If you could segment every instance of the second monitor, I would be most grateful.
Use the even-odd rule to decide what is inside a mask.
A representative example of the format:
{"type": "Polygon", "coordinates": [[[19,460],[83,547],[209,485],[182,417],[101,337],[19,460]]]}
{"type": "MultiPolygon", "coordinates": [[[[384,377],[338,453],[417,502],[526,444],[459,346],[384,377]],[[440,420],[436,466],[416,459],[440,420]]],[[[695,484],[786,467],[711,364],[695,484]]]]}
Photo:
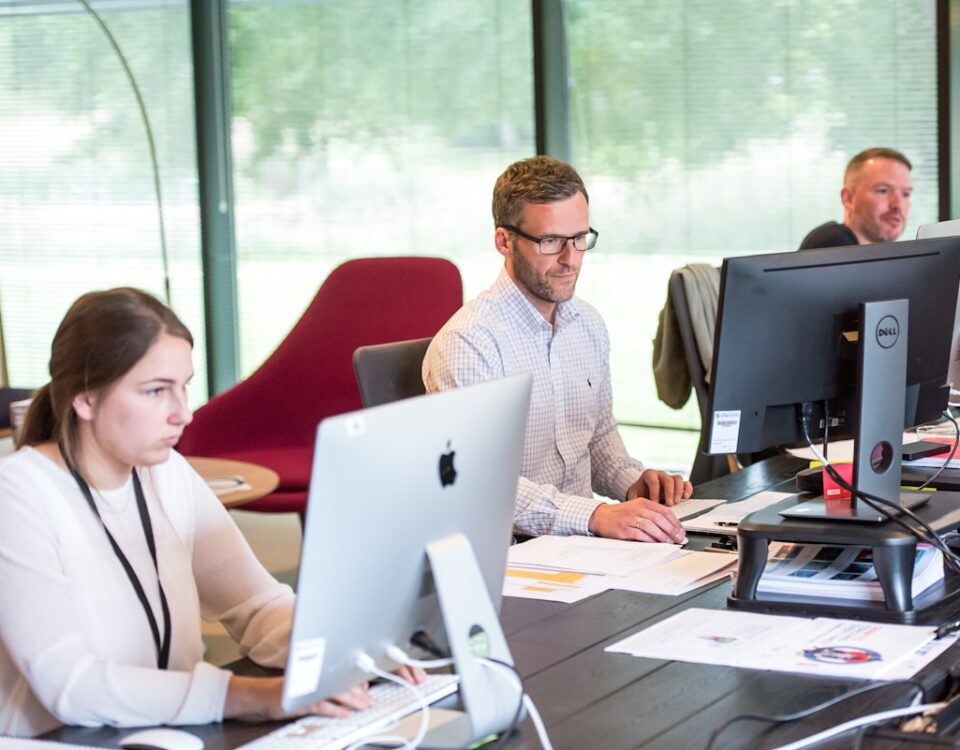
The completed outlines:
{"type": "Polygon", "coordinates": [[[894,496],[899,492],[901,429],[937,419],[948,402],[947,365],[960,270],[960,238],[944,238],[725,259],[723,264],[711,388],[708,452],[715,453],[743,453],[805,442],[805,426],[815,441],[828,429],[831,437],[855,437],[854,483],[858,489],[894,496]]]}
{"type": "Polygon", "coordinates": [[[420,633],[451,652],[460,680],[460,697],[465,710],[428,735],[425,747],[462,747],[506,728],[516,713],[519,696],[504,683],[504,676],[486,667],[492,659],[511,664],[509,650],[497,619],[529,408],[531,377],[525,374],[327,418],[318,428],[298,582],[295,614],[283,693],[283,708],[294,711],[369,678],[362,661],[369,659],[384,671],[398,667],[394,649],[407,650],[420,633]]]}

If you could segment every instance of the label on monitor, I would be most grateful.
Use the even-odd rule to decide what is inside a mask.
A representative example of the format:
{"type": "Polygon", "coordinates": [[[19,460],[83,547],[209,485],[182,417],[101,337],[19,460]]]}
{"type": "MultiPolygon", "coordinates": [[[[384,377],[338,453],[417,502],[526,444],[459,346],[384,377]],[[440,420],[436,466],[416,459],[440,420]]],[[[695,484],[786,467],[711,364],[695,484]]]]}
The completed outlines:
{"type": "Polygon", "coordinates": [[[740,429],[741,413],[738,409],[734,411],[714,411],[709,452],[713,454],[722,453],[736,453],[740,429]]]}
{"type": "Polygon", "coordinates": [[[288,669],[285,674],[286,686],[285,692],[288,697],[294,698],[312,693],[318,686],[322,670],[326,644],[326,640],[322,638],[300,640],[293,645],[293,652],[288,669]]]}

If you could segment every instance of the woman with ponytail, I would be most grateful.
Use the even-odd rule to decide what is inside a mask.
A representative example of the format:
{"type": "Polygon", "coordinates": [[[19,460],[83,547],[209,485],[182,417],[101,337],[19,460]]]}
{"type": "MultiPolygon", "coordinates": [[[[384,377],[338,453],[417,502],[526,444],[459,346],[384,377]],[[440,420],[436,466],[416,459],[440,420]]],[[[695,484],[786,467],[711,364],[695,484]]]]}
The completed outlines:
{"type": "MultiPolygon", "coordinates": [[[[33,736],[65,724],[130,726],[205,723],[238,716],[281,718],[281,678],[239,677],[202,661],[201,618],[222,622],[250,659],[267,666],[284,666],[295,595],[261,566],[219,501],[174,448],[191,417],[185,390],[192,374],[192,336],[171,310],[145,292],[123,288],[83,295],[71,306],[53,339],[49,383],[35,395],[19,437],[19,450],[0,464],[0,735],[33,736]]],[[[310,707],[309,712],[336,715],[371,705],[365,685],[310,707]]]]}

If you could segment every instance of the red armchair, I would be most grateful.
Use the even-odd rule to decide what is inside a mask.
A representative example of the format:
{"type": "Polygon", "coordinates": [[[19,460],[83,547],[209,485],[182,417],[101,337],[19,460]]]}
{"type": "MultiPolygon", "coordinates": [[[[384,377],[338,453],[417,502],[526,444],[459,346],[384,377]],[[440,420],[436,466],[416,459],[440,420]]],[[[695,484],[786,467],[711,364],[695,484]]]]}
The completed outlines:
{"type": "Polygon", "coordinates": [[[248,378],[199,407],[177,446],[184,455],[213,456],[247,461],[267,466],[280,474],[279,486],[272,494],[244,506],[245,510],[276,512],[305,512],[316,428],[322,418],[361,408],[362,404],[352,365],[353,351],[360,346],[432,336],[461,305],[463,298],[461,277],[455,265],[446,259],[415,257],[386,257],[349,260],[330,273],[298,322],[270,357],[248,378]]]}

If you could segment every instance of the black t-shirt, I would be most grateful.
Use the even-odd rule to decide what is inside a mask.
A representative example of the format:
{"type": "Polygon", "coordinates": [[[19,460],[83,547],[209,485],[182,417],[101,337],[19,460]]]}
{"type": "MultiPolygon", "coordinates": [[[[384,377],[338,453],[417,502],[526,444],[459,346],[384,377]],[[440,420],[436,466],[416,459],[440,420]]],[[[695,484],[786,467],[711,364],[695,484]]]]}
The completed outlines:
{"type": "Polygon", "coordinates": [[[850,228],[834,221],[830,221],[819,226],[809,232],[800,245],[799,250],[804,250],[860,244],[856,236],[850,228]]]}

